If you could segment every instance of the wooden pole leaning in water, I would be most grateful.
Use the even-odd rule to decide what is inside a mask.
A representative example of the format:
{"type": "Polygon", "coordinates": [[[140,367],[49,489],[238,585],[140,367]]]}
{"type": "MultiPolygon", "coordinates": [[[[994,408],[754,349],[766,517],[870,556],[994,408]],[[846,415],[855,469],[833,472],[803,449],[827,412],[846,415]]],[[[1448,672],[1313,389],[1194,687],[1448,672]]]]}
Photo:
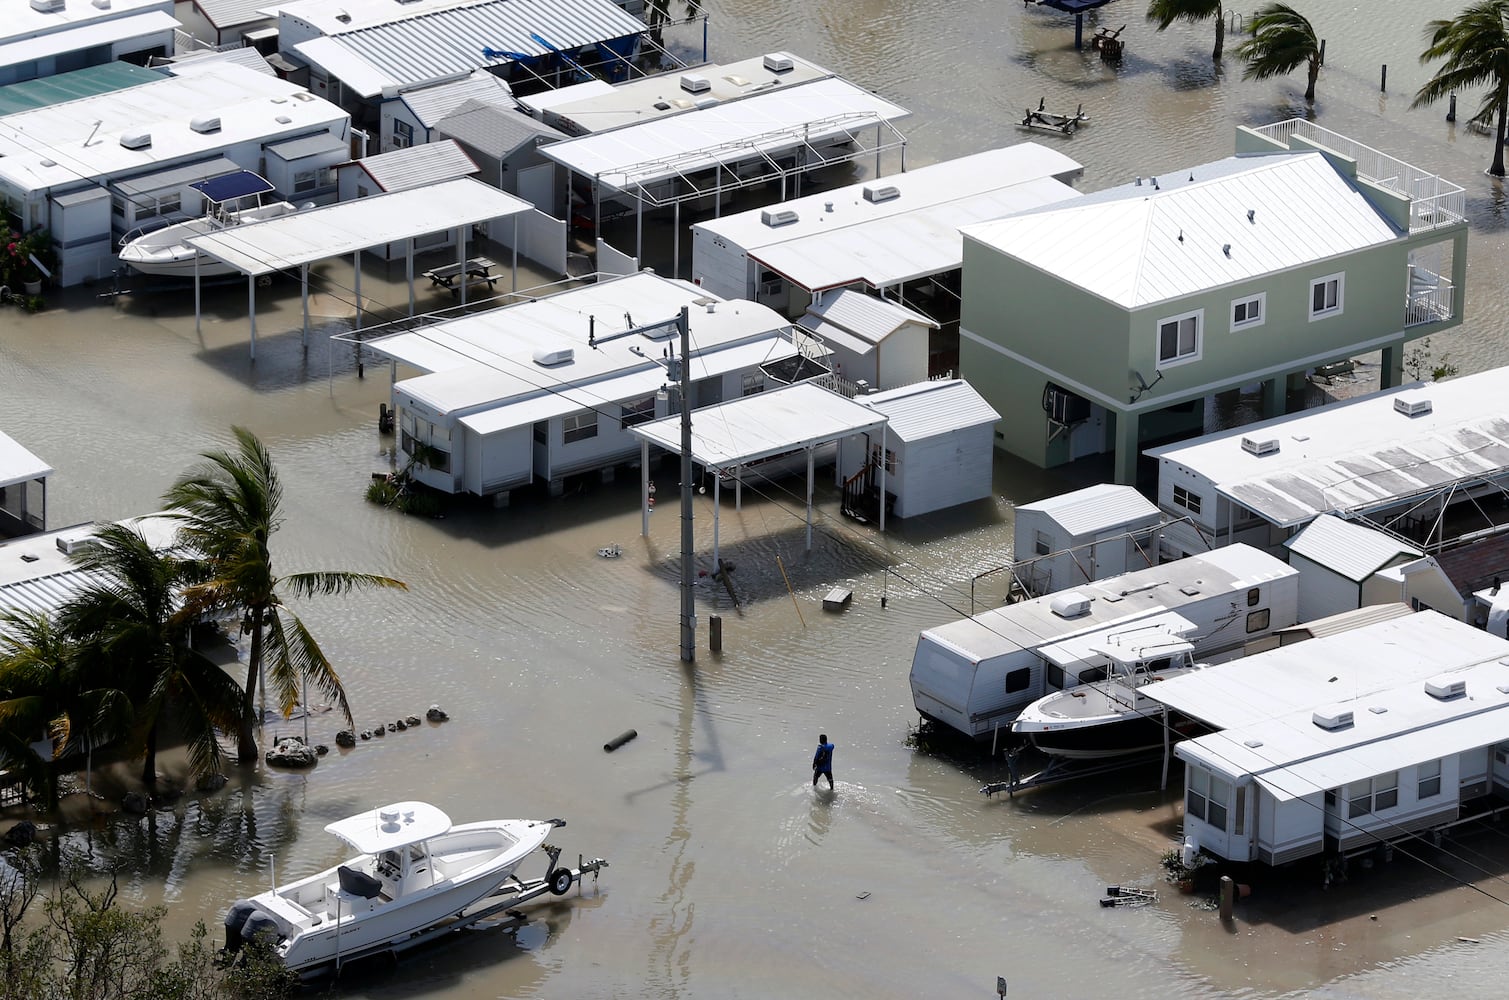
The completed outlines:
{"type": "Polygon", "coordinates": [[[776,560],[784,581],[787,587],[800,621],[805,629],[805,621],[794,593],[789,582],[781,557],[777,555],[776,560]]]}

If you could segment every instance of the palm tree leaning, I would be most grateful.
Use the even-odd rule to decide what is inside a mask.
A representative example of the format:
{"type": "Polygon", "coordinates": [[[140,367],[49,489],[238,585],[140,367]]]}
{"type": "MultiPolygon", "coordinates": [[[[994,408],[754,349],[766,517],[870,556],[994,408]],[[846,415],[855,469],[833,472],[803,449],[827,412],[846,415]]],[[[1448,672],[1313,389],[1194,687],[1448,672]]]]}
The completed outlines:
{"type": "Polygon", "coordinates": [[[1196,23],[1214,18],[1216,35],[1212,57],[1213,61],[1220,61],[1223,53],[1225,30],[1225,18],[1222,3],[1218,0],[1149,0],[1146,18],[1156,23],[1158,31],[1166,30],[1176,19],[1196,23]]]}
{"type": "Polygon", "coordinates": [[[1257,12],[1252,21],[1253,35],[1238,46],[1237,55],[1248,63],[1243,73],[1243,79],[1263,80],[1286,75],[1303,64],[1309,69],[1305,100],[1313,103],[1318,75],[1322,64],[1319,40],[1309,20],[1285,3],[1272,3],[1257,12]]]}
{"type": "Polygon", "coordinates": [[[185,603],[195,613],[237,613],[250,640],[243,707],[238,736],[238,754],[243,767],[256,763],[256,694],[266,665],[266,683],[273,689],[285,717],[300,703],[300,683],[306,682],[339,708],[350,726],[353,719],[343,682],[311,633],[284,602],[284,594],[299,597],[347,593],[368,588],[408,589],[405,583],[385,576],[338,571],[306,572],[279,577],[274,572],[270,540],[281,524],[281,485],[268,450],[250,430],[234,427],[235,449],[203,453],[204,464],[179,479],[163,497],[171,515],[180,519],[179,539],[199,557],[199,578],[185,589],[185,603]]]}
{"type": "Polygon", "coordinates": [[[1453,19],[1429,21],[1425,29],[1428,47],[1420,56],[1421,64],[1444,59],[1434,76],[1419,90],[1411,104],[1412,108],[1435,102],[1457,91],[1485,86],[1489,87],[1470,121],[1486,125],[1496,119],[1496,135],[1490,175],[1505,176],[1504,149],[1506,134],[1506,115],[1509,111],[1509,0],[1478,0],[1453,19]]]}

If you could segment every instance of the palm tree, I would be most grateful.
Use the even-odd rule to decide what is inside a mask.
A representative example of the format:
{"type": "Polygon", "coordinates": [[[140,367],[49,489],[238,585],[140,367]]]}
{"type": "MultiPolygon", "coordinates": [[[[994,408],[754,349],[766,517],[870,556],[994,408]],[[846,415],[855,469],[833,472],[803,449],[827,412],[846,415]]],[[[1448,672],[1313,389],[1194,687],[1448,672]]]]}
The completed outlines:
{"type": "Polygon", "coordinates": [[[1486,85],[1490,86],[1471,121],[1485,125],[1497,118],[1494,157],[1489,172],[1498,177],[1505,176],[1504,149],[1506,133],[1506,111],[1509,107],[1509,0],[1478,0],[1452,20],[1433,20],[1426,25],[1427,49],[1420,56],[1421,64],[1436,60],[1445,60],[1434,76],[1420,89],[1411,104],[1412,108],[1432,103],[1456,91],[1486,85]]]}
{"type": "Polygon", "coordinates": [[[178,537],[202,558],[201,579],[186,590],[186,604],[197,613],[237,612],[250,643],[238,744],[240,763],[251,766],[257,760],[255,695],[266,664],[266,683],[273,688],[285,717],[300,703],[300,684],[306,682],[339,707],[350,726],[353,720],[344,686],[319,644],[283,599],[284,592],[297,597],[348,593],[363,588],[408,588],[403,582],[384,576],[339,571],[305,572],[279,577],[274,572],[269,539],[280,526],[281,484],[267,449],[251,431],[235,426],[236,450],[204,453],[205,463],[178,480],[163,497],[172,515],[182,519],[178,537]]]}
{"type": "Polygon", "coordinates": [[[1264,80],[1289,74],[1301,65],[1308,66],[1308,81],[1305,99],[1313,103],[1316,83],[1321,66],[1320,42],[1309,20],[1285,3],[1272,3],[1258,11],[1252,22],[1253,35],[1238,46],[1237,55],[1248,63],[1243,74],[1243,79],[1264,80]]]}
{"type": "Polygon", "coordinates": [[[219,666],[188,646],[188,629],[195,616],[180,598],[191,566],[173,553],[157,550],[137,528],[114,524],[99,525],[92,540],[73,558],[82,568],[99,576],[60,611],[63,627],[118,673],[135,704],[134,732],[145,755],[141,781],[150,787],[156,780],[156,758],[164,709],[171,703],[188,747],[192,769],[199,777],[221,771],[223,758],[217,731],[234,729],[240,721],[241,693],[236,681],[219,666]]]}
{"type": "Polygon", "coordinates": [[[1225,29],[1225,18],[1221,0],[1148,0],[1147,20],[1157,23],[1157,31],[1165,31],[1176,19],[1196,23],[1214,18],[1216,33],[1216,38],[1212,56],[1213,61],[1220,61],[1223,53],[1225,29]]]}
{"type": "Polygon", "coordinates": [[[56,762],[72,752],[107,741],[125,730],[131,716],[130,701],[122,690],[103,681],[107,674],[90,668],[83,651],[52,617],[40,612],[12,611],[0,617],[0,762],[24,772],[33,786],[40,788],[49,811],[57,807],[56,762]],[[32,746],[38,736],[50,740],[54,751],[46,761],[32,746]]]}

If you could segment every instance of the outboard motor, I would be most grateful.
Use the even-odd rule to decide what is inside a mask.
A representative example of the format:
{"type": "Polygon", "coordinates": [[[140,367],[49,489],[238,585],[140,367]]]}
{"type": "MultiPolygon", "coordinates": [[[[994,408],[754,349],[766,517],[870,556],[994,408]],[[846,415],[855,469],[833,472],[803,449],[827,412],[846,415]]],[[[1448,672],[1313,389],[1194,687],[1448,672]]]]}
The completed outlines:
{"type": "Polygon", "coordinates": [[[278,923],[272,916],[261,910],[254,908],[246,918],[240,930],[240,937],[244,943],[250,943],[263,936],[274,942],[281,936],[278,923]]]}
{"type": "Polygon", "coordinates": [[[243,943],[242,929],[247,920],[257,908],[250,900],[241,899],[234,902],[224,916],[225,932],[225,951],[233,954],[238,951],[243,943]]]}

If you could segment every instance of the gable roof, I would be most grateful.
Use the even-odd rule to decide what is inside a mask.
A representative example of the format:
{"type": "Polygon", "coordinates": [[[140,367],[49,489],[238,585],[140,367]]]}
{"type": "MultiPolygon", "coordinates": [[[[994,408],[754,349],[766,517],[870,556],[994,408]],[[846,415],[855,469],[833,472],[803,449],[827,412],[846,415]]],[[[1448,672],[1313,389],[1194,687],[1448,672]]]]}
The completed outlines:
{"type": "Polygon", "coordinates": [[[437,182],[476,174],[479,168],[451,138],[439,141],[377,154],[355,162],[355,166],[366,172],[383,192],[401,191],[437,182]]]}
{"type": "Polygon", "coordinates": [[[807,310],[808,315],[835,325],[860,338],[872,347],[906,325],[917,324],[930,329],[938,329],[938,323],[899,304],[857,290],[845,289],[825,298],[822,303],[810,305],[807,310]]]}
{"type": "Polygon", "coordinates": [[[447,115],[468,102],[512,104],[512,92],[506,81],[486,70],[477,70],[460,79],[403,91],[398,97],[413,113],[426,128],[431,128],[447,115]]]}
{"type": "Polygon", "coordinates": [[[1098,484],[1031,503],[1017,505],[1016,511],[1040,512],[1074,537],[1139,521],[1157,522],[1161,517],[1161,510],[1132,486],[1112,484],[1098,484]]]}
{"type": "Polygon", "coordinates": [[[536,141],[555,141],[565,138],[564,133],[514,108],[469,99],[434,125],[435,132],[470,147],[484,155],[504,160],[520,148],[536,141]]]}
{"type": "Polygon", "coordinates": [[[1320,261],[1396,239],[1402,232],[1319,152],[1245,154],[1085,196],[1076,200],[965,228],[965,235],[1126,309],[1132,310],[1320,261]]]}
{"type": "Polygon", "coordinates": [[[1284,543],[1291,553],[1300,555],[1354,582],[1361,582],[1399,557],[1419,557],[1424,553],[1415,547],[1375,529],[1345,520],[1330,514],[1322,514],[1314,519],[1302,530],[1284,543]]]}
{"type": "Polygon", "coordinates": [[[888,417],[888,434],[904,442],[912,442],[984,424],[993,426],[1000,418],[998,413],[963,379],[927,381],[858,397],[854,400],[888,417]]]}

